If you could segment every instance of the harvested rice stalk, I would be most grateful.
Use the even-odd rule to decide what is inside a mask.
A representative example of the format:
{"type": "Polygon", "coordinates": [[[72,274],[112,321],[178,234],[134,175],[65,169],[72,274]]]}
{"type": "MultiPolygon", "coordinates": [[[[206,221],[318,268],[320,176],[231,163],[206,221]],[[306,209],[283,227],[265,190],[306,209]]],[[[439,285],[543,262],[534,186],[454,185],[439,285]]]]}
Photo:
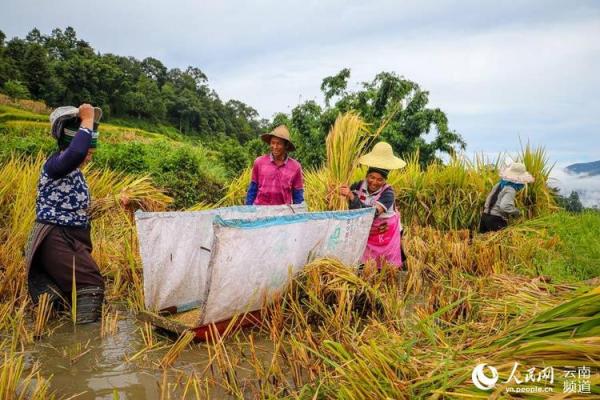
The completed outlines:
{"type": "Polygon", "coordinates": [[[326,139],[326,148],[327,160],[326,164],[328,191],[327,196],[327,206],[329,210],[340,210],[347,209],[347,201],[339,195],[338,190],[340,185],[350,185],[355,170],[358,166],[358,160],[363,154],[368,143],[373,136],[368,132],[367,125],[355,112],[350,112],[338,116],[326,139]]]}
{"type": "Polygon", "coordinates": [[[160,361],[160,366],[163,368],[167,368],[172,365],[187,346],[191,343],[195,336],[195,333],[191,331],[187,331],[182,333],[173,345],[160,361]]]}

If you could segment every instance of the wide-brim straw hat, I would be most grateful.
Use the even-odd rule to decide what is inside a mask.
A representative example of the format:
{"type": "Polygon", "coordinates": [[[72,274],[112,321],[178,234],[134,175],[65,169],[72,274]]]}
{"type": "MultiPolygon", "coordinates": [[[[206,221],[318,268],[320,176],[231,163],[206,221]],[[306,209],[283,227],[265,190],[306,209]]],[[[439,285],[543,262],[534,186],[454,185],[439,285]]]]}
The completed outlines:
{"type": "Polygon", "coordinates": [[[517,162],[514,162],[508,166],[508,167],[501,171],[500,176],[504,180],[516,183],[520,183],[522,184],[534,182],[535,178],[527,171],[525,165],[517,162]]]}
{"type": "Polygon", "coordinates": [[[385,142],[378,142],[370,152],[359,158],[359,163],[368,166],[388,170],[400,169],[406,166],[406,162],[394,155],[391,145],[385,142]]]}
{"type": "Polygon", "coordinates": [[[290,133],[285,125],[279,125],[273,131],[261,135],[261,138],[265,143],[270,144],[271,137],[277,137],[287,141],[288,145],[287,151],[294,151],[295,147],[290,138],[290,133]]]}

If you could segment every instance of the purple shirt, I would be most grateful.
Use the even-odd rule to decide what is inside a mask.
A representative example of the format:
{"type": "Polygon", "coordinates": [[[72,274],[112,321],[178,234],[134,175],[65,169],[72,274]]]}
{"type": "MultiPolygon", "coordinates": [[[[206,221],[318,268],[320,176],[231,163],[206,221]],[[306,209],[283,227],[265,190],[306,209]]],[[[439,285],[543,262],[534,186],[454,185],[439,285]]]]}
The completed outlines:
{"type": "Polygon", "coordinates": [[[300,163],[294,159],[287,157],[283,164],[278,166],[275,162],[271,154],[268,154],[257,158],[254,162],[251,181],[258,185],[258,193],[253,205],[273,205],[292,204],[292,190],[303,190],[303,182],[302,169],[300,163]]]}

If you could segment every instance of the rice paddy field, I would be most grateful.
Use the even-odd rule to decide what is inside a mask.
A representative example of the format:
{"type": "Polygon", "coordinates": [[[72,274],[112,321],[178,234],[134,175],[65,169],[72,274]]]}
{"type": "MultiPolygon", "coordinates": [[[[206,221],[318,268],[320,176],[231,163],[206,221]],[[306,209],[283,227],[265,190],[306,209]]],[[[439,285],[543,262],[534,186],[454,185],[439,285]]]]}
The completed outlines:
{"type": "MultiPolygon", "coordinates": [[[[519,194],[518,205],[525,215],[502,232],[483,235],[475,233],[485,196],[497,179],[502,160],[469,160],[456,156],[446,164],[419,165],[417,153],[409,156],[407,168],[390,175],[388,182],[394,187],[405,230],[404,244],[409,266],[403,273],[386,267],[381,271],[368,264],[361,270],[333,259],[315,259],[290,281],[285,291],[262,308],[263,325],[227,333],[206,343],[193,343],[191,334],[168,335],[134,319],[135,313],[144,308],[143,277],[132,211],[137,209],[161,211],[172,207],[173,200],[147,176],[129,175],[93,165],[84,172],[92,190],[94,255],[107,281],[107,300],[100,323],[76,327],[68,311],[57,315],[43,300],[36,308],[29,303],[22,250],[34,220],[35,190],[44,155],[11,152],[0,163],[0,399],[204,399],[208,398],[323,399],[375,399],[600,398],[600,214],[591,211],[575,215],[558,209],[545,182],[552,166],[543,149],[526,146],[514,157],[524,162],[537,181],[519,194]],[[480,364],[486,364],[482,374],[472,372],[480,364]],[[125,195],[130,201],[125,208],[119,200],[125,195]]],[[[364,125],[357,114],[339,117],[327,146],[328,162],[321,170],[305,171],[307,204],[312,211],[345,207],[336,196],[336,186],[365,175],[356,161],[378,134],[376,129],[364,125]]],[[[194,209],[241,203],[250,175],[246,172],[230,182],[218,204],[198,203],[194,209]]],[[[0,122],[5,130],[22,129],[25,138],[28,125],[17,118],[0,122]]]]}

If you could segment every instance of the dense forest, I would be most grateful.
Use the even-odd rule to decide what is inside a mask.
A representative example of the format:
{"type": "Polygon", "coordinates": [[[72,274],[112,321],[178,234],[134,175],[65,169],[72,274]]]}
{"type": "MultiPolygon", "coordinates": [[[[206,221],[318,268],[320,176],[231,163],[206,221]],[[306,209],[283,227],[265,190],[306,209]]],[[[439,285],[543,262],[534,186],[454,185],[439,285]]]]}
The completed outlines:
{"type": "Polygon", "coordinates": [[[43,101],[51,107],[88,102],[102,107],[108,120],[119,119],[121,123],[170,127],[187,136],[214,143],[212,147],[232,152],[232,163],[243,164],[265,149],[257,139],[260,133],[279,123],[287,123],[299,148],[295,156],[306,166],[318,166],[324,159],[324,139],[338,113],[353,109],[359,111],[366,121],[377,127],[384,121],[389,122],[381,134],[401,154],[413,153],[418,147],[422,162],[428,162],[441,153],[449,153],[466,145],[460,136],[449,128],[447,118],[443,111],[428,107],[428,92],[421,89],[418,84],[391,72],[381,72],[370,82],[364,82],[360,90],[348,91],[349,69],[343,69],[336,75],[324,78],[321,84],[324,107],[313,100],[295,106],[289,114],[276,114],[271,120],[261,119],[255,108],[236,100],[223,101],[209,86],[206,74],[199,67],[189,66],[184,70],[166,67],[162,61],[149,57],[142,60],[108,53],[100,54],[85,40],[78,38],[74,28],[68,27],[63,30],[56,28],[48,36],[33,28],[24,39],[16,37],[9,40],[0,30],[0,90],[12,98],[29,98],[43,101]],[[427,141],[423,136],[432,133],[427,141]]]}

